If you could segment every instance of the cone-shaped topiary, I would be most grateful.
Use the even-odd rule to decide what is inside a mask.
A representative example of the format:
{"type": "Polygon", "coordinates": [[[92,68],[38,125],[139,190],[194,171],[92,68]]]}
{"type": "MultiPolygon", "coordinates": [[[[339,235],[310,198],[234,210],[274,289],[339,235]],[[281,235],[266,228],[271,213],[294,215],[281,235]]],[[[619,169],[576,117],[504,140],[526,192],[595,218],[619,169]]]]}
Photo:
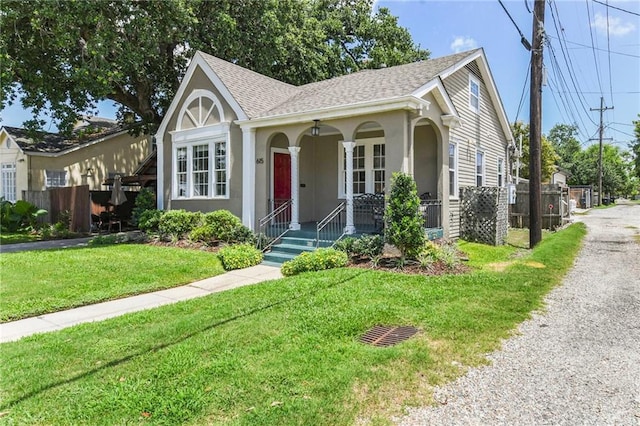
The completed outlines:
{"type": "Polygon", "coordinates": [[[385,238],[386,242],[393,245],[399,249],[402,255],[401,261],[403,265],[407,257],[411,258],[416,256],[424,244],[425,239],[424,222],[423,218],[419,211],[420,200],[419,199],[415,182],[411,176],[400,172],[397,172],[392,175],[391,182],[391,189],[385,209],[385,238]]]}

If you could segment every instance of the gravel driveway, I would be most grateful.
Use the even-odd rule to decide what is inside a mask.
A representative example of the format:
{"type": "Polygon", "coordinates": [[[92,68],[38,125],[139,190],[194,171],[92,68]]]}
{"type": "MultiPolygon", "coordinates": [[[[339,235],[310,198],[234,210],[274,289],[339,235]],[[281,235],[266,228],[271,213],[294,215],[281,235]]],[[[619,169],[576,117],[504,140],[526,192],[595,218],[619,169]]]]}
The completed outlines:
{"type": "Polygon", "coordinates": [[[640,205],[621,205],[605,210],[591,210],[588,215],[576,218],[588,225],[588,235],[574,267],[566,277],[562,285],[551,292],[546,299],[547,310],[538,313],[519,327],[520,334],[504,342],[502,350],[489,355],[492,365],[471,370],[457,381],[436,390],[434,395],[440,406],[409,410],[409,416],[400,419],[401,425],[640,425],[640,241],[634,241],[634,235],[640,235],[640,205]]]}

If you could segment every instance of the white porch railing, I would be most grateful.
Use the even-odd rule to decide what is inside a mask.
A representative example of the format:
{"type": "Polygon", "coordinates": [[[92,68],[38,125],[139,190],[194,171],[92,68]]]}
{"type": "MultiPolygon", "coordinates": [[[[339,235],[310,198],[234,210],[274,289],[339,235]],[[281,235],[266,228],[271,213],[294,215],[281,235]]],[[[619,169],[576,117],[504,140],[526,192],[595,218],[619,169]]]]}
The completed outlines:
{"type": "Polygon", "coordinates": [[[331,212],[323,219],[317,223],[316,238],[316,247],[319,247],[321,242],[332,244],[343,236],[345,232],[346,222],[346,205],[343,201],[331,212]]]}
{"type": "Polygon", "coordinates": [[[259,230],[257,238],[256,247],[262,251],[266,251],[289,231],[289,226],[291,222],[291,208],[292,202],[291,198],[286,200],[274,200],[274,210],[264,217],[259,220],[259,230]]]}

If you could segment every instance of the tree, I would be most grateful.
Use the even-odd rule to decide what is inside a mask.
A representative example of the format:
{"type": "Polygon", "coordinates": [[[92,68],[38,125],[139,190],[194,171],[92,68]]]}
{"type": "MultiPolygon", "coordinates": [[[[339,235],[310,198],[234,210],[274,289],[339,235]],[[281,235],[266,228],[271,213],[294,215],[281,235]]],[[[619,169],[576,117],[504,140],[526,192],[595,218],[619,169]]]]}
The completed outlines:
{"type": "MultiPolygon", "coordinates": [[[[520,136],[522,136],[522,151],[520,161],[520,177],[527,179],[529,178],[529,125],[519,121],[512,124],[512,132],[514,136],[516,145],[519,147],[520,136]]],[[[555,165],[558,158],[551,143],[547,139],[544,135],[542,135],[541,158],[542,166],[541,164],[542,180],[544,181],[548,180],[555,169],[555,165]]]]}
{"type": "Polygon", "coordinates": [[[255,71],[292,84],[302,84],[384,64],[391,66],[428,58],[429,52],[414,44],[408,31],[397,24],[397,19],[384,7],[372,13],[372,0],[171,0],[163,1],[141,0],[100,1],[28,0],[3,0],[0,32],[0,60],[3,65],[1,71],[0,108],[20,98],[24,108],[33,108],[34,119],[24,124],[32,130],[44,124],[35,118],[42,112],[48,110],[60,129],[69,132],[78,114],[95,112],[97,102],[110,99],[119,105],[118,119],[140,120],[146,127],[157,126],[161,121],[186,70],[189,60],[196,50],[201,50],[255,71]]]}
{"type": "Polygon", "coordinates": [[[549,132],[548,139],[553,147],[558,157],[557,164],[562,168],[566,170],[571,171],[573,165],[575,160],[575,156],[581,151],[581,145],[577,138],[578,132],[578,128],[576,125],[556,124],[549,132]]]}
{"type": "Polygon", "coordinates": [[[414,257],[424,245],[425,239],[424,221],[419,211],[420,201],[417,192],[417,188],[415,182],[411,176],[400,172],[396,172],[392,174],[391,183],[391,189],[385,211],[385,240],[399,249],[401,253],[401,263],[404,264],[407,257],[414,257]]]}
{"type": "Polygon", "coordinates": [[[639,120],[633,121],[634,127],[635,140],[630,143],[629,146],[631,150],[632,156],[633,172],[636,177],[640,178],[640,114],[638,114],[639,120]]]}
{"type": "MultiPolygon", "coordinates": [[[[602,163],[603,175],[603,192],[607,194],[615,194],[626,193],[628,189],[630,176],[628,172],[629,168],[624,160],[622,151],[616,146],[608,144],[603,144],[603,159],[602,163]]],[[[570,179],[570,184],[579,185],[592,185],[597,186],[598,182],[598,170],[599,146],[595,144],[590,146],[576,156],[575,172],[570,179]]]]}

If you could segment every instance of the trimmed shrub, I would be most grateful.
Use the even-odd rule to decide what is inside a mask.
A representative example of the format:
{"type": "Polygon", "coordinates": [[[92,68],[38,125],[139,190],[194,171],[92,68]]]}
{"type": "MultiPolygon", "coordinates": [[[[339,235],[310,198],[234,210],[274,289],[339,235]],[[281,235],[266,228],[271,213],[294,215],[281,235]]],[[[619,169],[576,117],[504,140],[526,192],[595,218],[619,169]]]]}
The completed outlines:
{"type": "Polygon", "coordinates": [[[147,210],[142,212],[138,218],[138,228],[145,232],[157,232],[159,229],[160,220],[164,213],[163,211],[159,210],[147,210]]]}
{"type": "Polygon", "coordinates": [[[201,242],[209,244],[215,241],[215,237],[212,226],[208,224],[202,224],[195,227],[189,234],[189,240],[193,242],[201,242]]]}
{"type": "Polygon", "coordinates": [[[382,255],[384,247],[384,239],[379,235],[365,235],[353,241],[353,255],[356,256],[365,257],[373,259],[374,258],[382,255]]]}
{"type": "Polygon", "coordinates": [[[218,240],[225,242],[229,242],[234,241],[238,227],[242,229],[243,225],[240,219],[227,210],[217,210],[205,214],[203,218],[206,225],[210,225],[213,231],[214,237],[218,240]]]}
{"type": "Polygon", "coordinates": [[[356,238],[352,237],[346,237],[339,240],[334,243],[333,248],[340,251],[344,252],[350,257],[354,255],[354,249],[353,249],[356,238]]]}
{"type": "Polygon", "coordinates": [[[250,244],[239,244],[237,245],[231,245],[223,247],[218,251],[218,255],[222,263],[224,269],[228,271],[236,269],[240,269],[256,265],[262,263],[263,256],[262,252],[250,244]]]}
{"type": "Polygon", "coordinates": [[[179,240],[193,230],[200,222],[202,215],[200,212],[188,212],[182,209],[178,210],[171,210],[164,212],[160,219],[158,228],[161,234],[169,236],[174,240],[179,240]]]}
{"type": "Polygon", "coordinates": [[[348,257],[346,253],[332,248],[322,248],[311,252],[304,252],[293,259],[284,263],[281,268],[281,273],[285,276],[292,276],[303,272],[323,270],[347,266],[348,261],[348,257]]]}
{"type": "Polygon", "coordinates": [[[131,218],[133,223],[133,225],[137,225],[141,215],[147,211],[156,209],[156,198],[155,194],[151,189],[147,188],[142,188],[138,194],[135,200],[135,206],[132,210],[131,218]]]}
{"type": "Polygon", "coordinates": [[[420,200],[419,199],[415,182],[411,176],[400,172],[397,172],[392,174],[391,185],[391,189],[385,211],[385,240],[399,249],[401,253],[401,257],[400,261],[404,263],[406,258],[415,258],[419,253],[424,244],[425,240],[424,221],[419,211],[420,200]]]}

